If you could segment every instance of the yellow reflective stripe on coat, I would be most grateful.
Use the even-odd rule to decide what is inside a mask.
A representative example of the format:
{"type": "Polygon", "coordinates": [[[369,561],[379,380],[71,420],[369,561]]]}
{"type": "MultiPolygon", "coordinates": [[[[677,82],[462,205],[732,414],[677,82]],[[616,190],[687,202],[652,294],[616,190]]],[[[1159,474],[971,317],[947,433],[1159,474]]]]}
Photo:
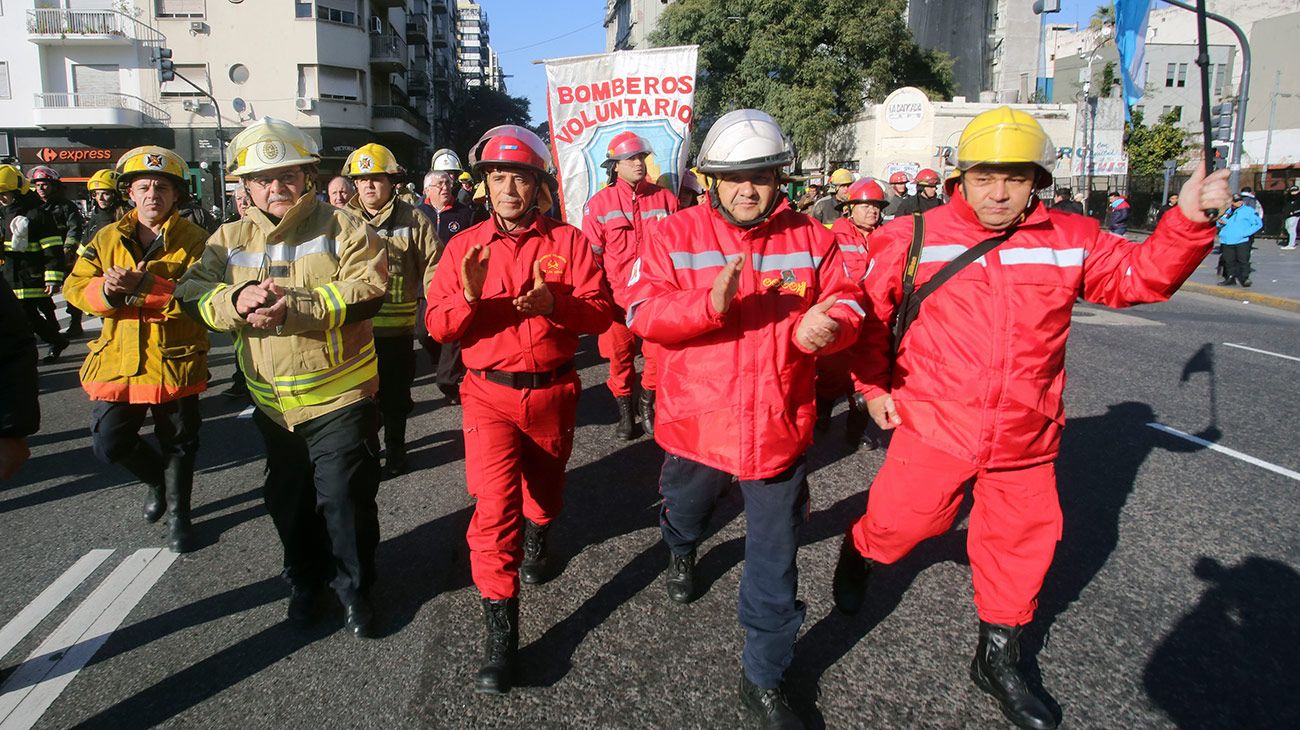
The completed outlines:
{"type": "Polygon", "coordinates": [[[415,324],[418,302],[386,302],[382,304],[378,312],[372,319],[372,325],[377,328],[386,328],[409,327],[415,324]]]}
{"type": "Polygon", "coordinates": [[[211,301],[214,296],[231,286],[227,284],[219,284],[201,297],[198,303],[198,309],[205,323],[210,329],[217,329],[217,321],[215,307],[211,301]]]}
{"type": "Polygon", "coordinates": [[[39,239],[38,243],[42,249],[59,248],[63,248],[63,239],[58,236],[51,236],[39,239]]]}
{"type": "Polygon", "coordinates": [[[21,288],[13,290],[17,299],[28,299],[39,298],[48,296],[45,292],[44,288],[21,288]]]}
{"type": "Polygon", "coordinates": [[[291,409],[320,405],[356,389],[378,375],[374,345],[371,341],[357,355],[342,364],[322,371],[301,375],[276,377],[273,384],[267,384],[245,374],[250,392],[257,402],[282,413],[291,409]]]}
{"type": "Polygon", "coordinates": [[[327,313],[326,324],[326,329],[336,329],[343,325],[346,312],[346,305],[343,297],[336,283],[333,282],[322,287],[318,287],[314,290],[320,293],[327,313]]]}
{"type": "Polygon", "coordinates": [[[47,269],[44,273],[44,281],[48,284],[61,284],[65,278],[64,271],[47,269]]]}

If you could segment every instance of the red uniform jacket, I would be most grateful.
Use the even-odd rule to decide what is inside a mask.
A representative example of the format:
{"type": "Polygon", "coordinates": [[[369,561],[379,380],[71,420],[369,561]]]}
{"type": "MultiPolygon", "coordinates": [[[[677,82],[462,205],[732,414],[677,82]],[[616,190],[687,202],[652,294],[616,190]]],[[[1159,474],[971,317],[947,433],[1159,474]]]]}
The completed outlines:
{"type": "Polygon", "coordinates": [[[632,266],[651,229],[657,222],[678,210],[678,200],[670,191],[645,180],[641,181],[635,188],[621,179],[616,179],[614,183],[595,194],[584,208],[583,231],[589,238],[611,287],[616,304],[625,310],[628,303],[626,292],[632,266]]]}
{"type": "Polygon", "coordinates": [[[842,255],[852,280],[856,282],[861,281],[866,274],[870,258],[870,252],[868,246],[868,240],[860,230],[845,216],[836,220],[830,229],[842,255]]]}
{"type": "Polygon", "coordinates": [[[808,307],[830,298],[838,303],[827,312],[840,326],[837,340],[817,354],[830,354],[855,340],[862,315],[859,286],[850,278],[829,230],[782,201],[768,220],[747,230],[730,224],[710,205],[695,206],[663,220],[649,238],[630,280],[627,324],[635,334],[659,345],[659,381],[655,438],[665,450],[746,479],[763,479],[783,472],[807,449],[815,420],[814,357],[795,343],[795,328],[808,307]],[[723,316],[710,303],[711,285],[727,261],[738,254],[746,257],[737,297],[723,316]]]}
{"type": "Polygon", "coordinates": [[[512,238],[498,231],[494,220],[488,220],[461,232],[450,240],[427,292],[426,327],[433,338],[443,343],[460,340],[465,367],[514,372],[543,372],[555,369],[575,356],[579,335],[604,332],[612,320],[612,305],[604,279],[584,235],[576,228],[537,214],[530,226],[512,238]],[[472,303],[466,301],[461,280],[461,263],[468,249],[481,244],[489,250],[488,270],[481,297],[472,303]],[[512,300],[532,289],[534,261],[539,261],[546,281],[555,299],[554,311],[546,317],[520,314],[512,300]]]}
{"type": "MultiPolygon", "coordinates": [[[[1010,468],[1047,462],[1057,457],[1064,418],[1065,352],[1072,309],[1077,299],[1114,307],[1163,301],[1172,295],[1212,248],[1214,225],[1192,223],[1176,208],[1165,215],[1151,237],[1141,244],[1101,231],[1097,220],[1050,210],[1036,203],[1016,232],[994,250],[963,269],[926,299],[904,339],[891,373],[891,321],[901,296],[902,273],[912,235],[912,217],[901,216],[873,234],[871,270],[864,283],[869,309],[854,365],[855,388],[871,399],[890,389],[906,429],[931,445],[978,466],[1010,468]]],[[[983,228],[959,191],[948,204],[925,213],[925,242],[916,279],[918,289],[948,261],[996,233],[983,228]]]]}

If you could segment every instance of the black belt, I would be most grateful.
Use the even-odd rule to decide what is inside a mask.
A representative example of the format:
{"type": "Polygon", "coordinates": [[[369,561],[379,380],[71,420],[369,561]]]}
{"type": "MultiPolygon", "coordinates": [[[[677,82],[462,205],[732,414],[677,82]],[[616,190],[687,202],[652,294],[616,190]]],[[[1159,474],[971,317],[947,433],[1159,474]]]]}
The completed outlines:
{"type": "Polygon", "coordinates": [[[575,361],[571,360],[550,371],[538,372],[512,372],[499,370],[481,369],[469,369],[470,372],[492,382],[516,389],[527,389],[544,387],[575,370],[575,361]]]}

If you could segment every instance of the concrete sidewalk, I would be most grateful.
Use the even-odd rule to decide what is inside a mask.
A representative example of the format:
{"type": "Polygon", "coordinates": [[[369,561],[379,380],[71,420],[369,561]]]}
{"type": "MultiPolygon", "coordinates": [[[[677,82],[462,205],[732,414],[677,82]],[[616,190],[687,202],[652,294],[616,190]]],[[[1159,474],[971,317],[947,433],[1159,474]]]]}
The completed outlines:
{"type": "MultiPolygon", "coordinates": [[[[1184,285],[1182,290],[1195,292],[1292,311],[1300,312],[1300,250],[1281,250],[1274,238],[1257,238],[1252,252],[1251,263],[1253,270],[1250,289],[1239,286],[1220,286],[1221,277],[1216,273],[1219,259],[1219,254],[1212,254],[1207,257],[1184,285]]],[[[1149,232],[1131,232],[1128,237],[1133,240],[1144,240],[1149,232]]]]}

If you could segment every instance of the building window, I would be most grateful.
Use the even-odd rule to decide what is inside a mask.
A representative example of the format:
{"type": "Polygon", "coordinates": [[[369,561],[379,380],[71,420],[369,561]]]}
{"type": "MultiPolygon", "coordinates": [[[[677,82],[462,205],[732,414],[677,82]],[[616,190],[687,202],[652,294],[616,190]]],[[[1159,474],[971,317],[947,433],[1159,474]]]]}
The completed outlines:
{"type": "Polygon", "coordinates": [[[295,0],[295,18],[309,18],[313,17],[312,1],[308,0],[295,0]]]}
{"type": "MultiPolygon", "coordinates": [[[[195,85],[210,92],[211,85],[206,64],[175,64],[175,70],[178,76],[182,76],[190,81],[195,85]]],[[[161,91],[163,97],[177,98],[192,97],[203,97],[202,93],[185,81],[179,78],[162,84],[161,91]]]]}
{"type": "Polygon", "coordinates": [[[1137,115],[1145,117],[1145,105],[1135,105],[1134,110],[1137,115]]]}
{"type": "Polygon", "coordinates": [[[1162,106],[1161,119],[1164,119],[1170,112],[1172,107],[1169,105],[1162,106]]]}
{"type": "Polygon", "coordinates": [[[1183,107],[1180,105],[1175,105],[1172,110],[1172,121],[1178,122],[1182,121],[1182,117],[1183,107]]]}
{"type": "Polygon", "coordinates": [[[1178,64],[1170,63],[1167,66],[1166,72],[1165,87],[1173,87],[1175,84],[1175,78],[1178,64]]]}
{"type": "Polygon", "coordinates": [[[1226,64],[1222,63],[1216,64],[1215,71],[1215,93],[1219,96],[1223,96],[1226,82],[1226,64]]]}
{"type": "Polygon", "coordinates": [[[1186,80],[1188,67],[1188,63],[1178,64],[1177,87],[1181,88],[1186,86],[1186,80]]]}
{"type": "Polygon", "coordinates": [[[11,99],[8,61],[0,61],[0,99],[11,99]]]}
{"type": "Polygon", "coordinates": [[[363,101],[364,73],[356,69],[332,66],[305,66],[299,66],[299,96],[342,101],[363,101]]]}
{"type": "Polygon", "coordinates": [[[321,20],[348,25],[361,26],[360,16],[355,2],[340,2],[340,0],[334,0],[329,3],[322,1],[317,1],[317,8],[316,17],[321,20]]]}
{"type": "Polygon", "coordinates": [[[155,13],[158,18],[205,18],[205,0],[155,0],[155,13]]]}

